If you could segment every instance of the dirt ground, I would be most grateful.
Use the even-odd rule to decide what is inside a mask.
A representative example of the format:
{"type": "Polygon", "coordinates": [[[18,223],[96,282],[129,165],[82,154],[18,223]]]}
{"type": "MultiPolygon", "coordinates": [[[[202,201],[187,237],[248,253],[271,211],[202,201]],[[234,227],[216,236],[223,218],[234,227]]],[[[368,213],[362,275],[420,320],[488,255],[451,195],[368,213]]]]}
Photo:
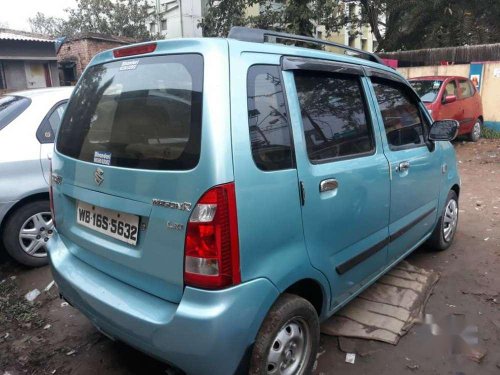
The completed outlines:
{"type": "MultiPolygon", "coordinates": [[[[468,350],[464,345],[456,345],[452,351],[445,335],[433,336],[429,324],[415,325],[397,346],[362,340],[340,340],[334,337],[322,336],[315,375],[338,374],[474,374],[500,374],[500,140],[482,140],[476,143],[455,142],[462,179],[459,228],[453,245],[446,252],[436,253],[422,247],[407,259],[416,266],[437,270],[442,276],[428,302],[426,313],[431,315],[444,332],[449,325],[461,318],[466,319],[459,328],[468,327],[472,332],[472,338],[477,337],[478,343],[468,350]],[[345,363],[346,352],[357,353],[354,364],[345,363]]],[[[56,285],[47,292],[42,291],[52,280],[49,268],[30,270],[19,266],[7,259],[0,248],[0,375],[35,374],[169,374],[173,372],[166,365],[122,344],[115,343],[98,333],[81,313],[59,300],[56,285]],[[23,295],[36,288],[42,292],[32,305],[25,301],[23,295]]]]}

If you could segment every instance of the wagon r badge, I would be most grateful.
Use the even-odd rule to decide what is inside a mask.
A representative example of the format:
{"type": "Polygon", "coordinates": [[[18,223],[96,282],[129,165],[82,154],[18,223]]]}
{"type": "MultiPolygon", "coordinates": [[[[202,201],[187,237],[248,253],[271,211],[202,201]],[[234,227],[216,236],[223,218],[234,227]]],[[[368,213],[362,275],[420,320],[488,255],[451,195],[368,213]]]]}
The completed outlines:
{"type": "Polygon", "coordinates": [[[94,174],[94,180],[97,185],[101,185],[104,180],[104,172],[101,168],[97,168],[94,174]]]}

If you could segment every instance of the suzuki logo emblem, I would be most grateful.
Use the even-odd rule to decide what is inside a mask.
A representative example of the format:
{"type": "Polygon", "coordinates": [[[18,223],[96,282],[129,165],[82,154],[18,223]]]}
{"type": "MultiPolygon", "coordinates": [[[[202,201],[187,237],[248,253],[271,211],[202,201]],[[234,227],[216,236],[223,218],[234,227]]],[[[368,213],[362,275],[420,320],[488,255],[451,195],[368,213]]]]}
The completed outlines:
{"type": "Polygon", "coordinates": [[[101,185],[104,180],[104,172],[101,168],[97,168],[94,174],[94,180],[97,185],[101,185]]]}

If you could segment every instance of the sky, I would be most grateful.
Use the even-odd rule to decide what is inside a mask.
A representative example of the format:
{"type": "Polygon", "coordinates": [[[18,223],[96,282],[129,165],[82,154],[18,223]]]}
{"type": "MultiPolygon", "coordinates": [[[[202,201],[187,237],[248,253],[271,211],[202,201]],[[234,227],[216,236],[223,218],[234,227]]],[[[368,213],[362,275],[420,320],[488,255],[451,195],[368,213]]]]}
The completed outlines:
{"type": "Polygon", "coordinates": [[[34,17],[37,12],[41,12],[48,16],[65,18],[65,14],[64,9],[76,6],[75,5],[75,0],[0,0],[0,27],[6,27],[13,29],[31,31],[29,26],[28,19],[34,17]]]}

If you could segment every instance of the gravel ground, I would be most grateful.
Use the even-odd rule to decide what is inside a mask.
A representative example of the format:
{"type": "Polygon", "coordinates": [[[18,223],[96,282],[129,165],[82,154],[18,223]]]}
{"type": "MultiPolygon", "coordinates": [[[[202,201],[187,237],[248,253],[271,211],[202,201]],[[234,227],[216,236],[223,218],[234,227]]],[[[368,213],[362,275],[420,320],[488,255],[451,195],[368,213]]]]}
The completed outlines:
{"type": "MultiPolygon", "coordinates": [[[[482,140],[477,143],[455,143],[463,183],[460,201],[460,222],[454,244],[446,252],[434,253],[422,246],[407,259],[419,267],[437,270],[441,277],[425,309],[442,328],[451,320],[464,319],[463,325],[477,329],[478,344],[470,348],[463,344],[455,347],[457,354],[453,354],[446,336],[434,336],[430,334],[430,325],[415,325],[397,346],[362,340],[339,340],[334,337],[322,336],[315,375],[330,374],[457,374],[500,374],[500,140],[482,140]],[[355,364],[345,363],[346,352],[356,352],[355,364]]],[[[114,343],[97,332],[85,317],[59,299],[56,285],[46,291],[42,291],[52,280],[48,267],[32,270],[26,269],[13,263],[0,250],[0,375],[37,374],[165,374],[173,372],[166,365],[122,344],[114,343]],[[27,303],[23,296],[37,287],[42,293],[33,304],[27,303]]]]}

